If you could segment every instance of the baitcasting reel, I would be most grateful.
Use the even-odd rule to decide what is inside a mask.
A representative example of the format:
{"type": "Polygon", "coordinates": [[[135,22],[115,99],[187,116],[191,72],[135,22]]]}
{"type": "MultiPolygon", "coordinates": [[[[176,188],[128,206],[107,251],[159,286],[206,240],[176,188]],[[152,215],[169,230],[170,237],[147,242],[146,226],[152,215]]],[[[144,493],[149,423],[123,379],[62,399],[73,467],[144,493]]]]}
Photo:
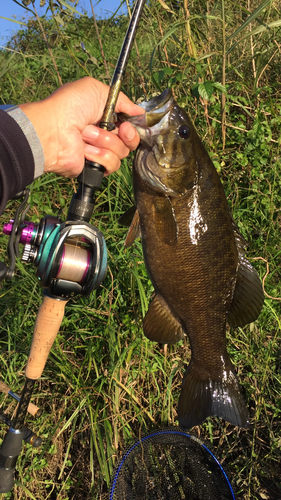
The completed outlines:
{"type": "MultiPolygon", "coordinates": [[[[29,207],[28,203],[29,189],[20,195],[25,198],[16,211],[14,219],[4,225],[3,233],[10,236],[8,246],[9,268],[4,262],[0,262],[0,282],[4,279],[11,280],[14,274],[16,259],[19,255],[19,244],[23,245],[22,261],[33,263],[37,268],[37,276],[44,289],[44,298],[37,315],[32,343],[26,368],[26,382],[21,396],[15,418],[12,422],[5,413],[0,412],[0,420],[9,426],[0,450],[0,494],[11,491],[14,483],[14,475],[17,459],[21,451],[23,441],[29,443],[34,447],[40,447],[42,440],[23,424],[36,380],[41,376],[50,350],[60,327],[64,314],[64,310],[67,299],[78,294],[87,295],[99,286],[105,276],[107,268],[107,253],[105,241],[102,233],[88,222],[93,211],[94,205],[94,192],[98,186],[96,180],[97,176],[93,175],[94,179],[91,186],[80,186],[77,192],[73,197],[68,215],[72,219],[62,223],[60,216],[46,215],[39,223],[25,222],[25,216],[29,207]],[[86,199],[82,198],[81,194],[86,192],[86,199]]],[[[9,394],[15,397],[11,390],[9,394]]]]}
{"type": "Polygon", "coordinates": [[[11,262],[9,269],[2,261],[0,265],[0,280],[11,279],[14,273],[15,256],[19,256],[19,244],[23,244],[22,261],[33,263],[37,268],[37,276],[44,288],[48,288],[52,295],[60,297],[68,297],[80,294],[87,295],[99,286],[105,276],[107,267],[107,254],[105,241],[101,232],[89,223],[79,220],[62,222],[60,216],[47,215],[41,219],[40,223],[27,222],[23,220],[29,207],[25,208],[29,192],[27,191],[23,202],[17,211],[14,219],[4,225],[3,232],[10,236],[8,251],[11,262]],[[17,212],[22,210],[22,216],[17,212]]]}

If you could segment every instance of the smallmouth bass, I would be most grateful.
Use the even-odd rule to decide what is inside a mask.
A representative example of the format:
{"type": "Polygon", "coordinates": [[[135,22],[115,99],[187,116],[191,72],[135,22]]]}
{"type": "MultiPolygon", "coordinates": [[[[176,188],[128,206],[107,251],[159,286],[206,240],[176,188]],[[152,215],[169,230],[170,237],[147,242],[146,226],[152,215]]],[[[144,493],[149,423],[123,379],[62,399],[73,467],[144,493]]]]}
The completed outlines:
{"type": "MultiPolygon", "coordinates": [[[[191,348],[191,360],[183,379],[178,409],[179,426],[190,428],[201,423],[209,416],[217,416],[241,427],[248,427],[248,414],[226,346],[226,321],[232,326],[242,326],[255,320],[261,311],[264,298],[262,287],[258,274],[245,257],[246,242],[240,234],[231,215],[219,176],[188,115],[174,100],[170,90],[166,90],[159,96],[142,104],[146,112],[136,117],[125,118],[135,126],[141,138],[140,145],[135,156],[133,170],[133,182],[136,207],[125,245],[129,247],[137,236],[141,236],[146,268],[155,290],[155,294],[143,322],[144,335],[151,340],[162,343],[173,344],[188,335],[191,348]]],[[[126,213],[119,222],[125,224],[126,213]]]]}

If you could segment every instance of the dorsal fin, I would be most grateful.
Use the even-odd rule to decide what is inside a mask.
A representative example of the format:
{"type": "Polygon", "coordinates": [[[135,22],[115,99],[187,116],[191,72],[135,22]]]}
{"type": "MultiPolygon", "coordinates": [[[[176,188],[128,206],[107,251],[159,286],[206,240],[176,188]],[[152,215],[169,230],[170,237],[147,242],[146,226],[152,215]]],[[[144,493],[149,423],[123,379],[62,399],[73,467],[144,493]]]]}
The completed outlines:
{"type": "Polygon", "coordinates": [[[264,295],[261,282],[257,272],[243,255],[239,254],[239,263],[237,275],[236,284],[232,301],[227,317],[228,324],[235,327],[239,326],[243,326],[256,320],[259,315],[263,305],[264,299],[264,295]]]}
{"type": "Polygon", "coordinates": [[[234,221],[232,221],[238,253],[238,265],[236,283],[232,301],[227,317],[228,324],[234,327],[243,326],[256,320],[259,315],[263,305],[264,299],[264,295],[261,282],[257,272],[246,258],[245,253],[247,242],[240,233],[234,221]]]}

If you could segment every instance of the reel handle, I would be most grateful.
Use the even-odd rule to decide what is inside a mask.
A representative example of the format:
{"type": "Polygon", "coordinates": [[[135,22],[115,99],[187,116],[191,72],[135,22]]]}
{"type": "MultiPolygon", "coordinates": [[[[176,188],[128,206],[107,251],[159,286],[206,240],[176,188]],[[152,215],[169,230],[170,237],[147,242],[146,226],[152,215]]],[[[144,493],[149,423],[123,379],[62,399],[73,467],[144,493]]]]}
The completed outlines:
{"type": "Polygon", "coordinates": [[[47,295],[44,295],[43,301],[38,311],[34,331],[30,352],[25,372],[27,379],[36,380],[41,377],[43,371],[50,351],[60,328],[64,315],[67,299],[51,297],[47,295]]]}

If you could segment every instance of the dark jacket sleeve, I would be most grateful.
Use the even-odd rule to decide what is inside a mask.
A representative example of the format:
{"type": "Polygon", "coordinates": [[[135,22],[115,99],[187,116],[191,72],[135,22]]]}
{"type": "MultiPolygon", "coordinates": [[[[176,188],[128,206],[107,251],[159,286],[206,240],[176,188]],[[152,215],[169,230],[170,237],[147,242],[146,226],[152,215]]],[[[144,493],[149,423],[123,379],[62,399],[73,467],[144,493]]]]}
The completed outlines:
{"type": "Polygon", "coordinates": [[[34,177],[34,160],[32,152],[28,142],[22,130],[15,120],[7,113],[0,109],[0,215],[4,211],[7,201],[13,197],[33,181],[34,177]]]}

